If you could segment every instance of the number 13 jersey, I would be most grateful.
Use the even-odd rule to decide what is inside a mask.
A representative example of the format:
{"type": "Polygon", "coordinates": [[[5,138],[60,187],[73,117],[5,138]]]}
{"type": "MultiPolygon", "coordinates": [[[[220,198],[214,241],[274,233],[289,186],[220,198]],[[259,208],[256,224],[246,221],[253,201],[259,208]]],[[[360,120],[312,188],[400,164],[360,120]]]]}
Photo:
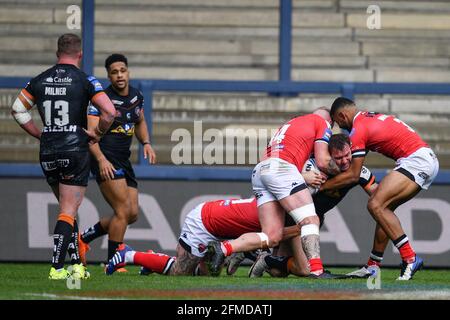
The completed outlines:
{"type": "Polygon", "coordinates": [[[30,108],[35,104],[39,112],[43,125],[41,140],[41,153],[51,153],[63,151],[83,151],[88,149],[88,137],[83,128],[87,128],[87,109],[89,101],[97,94],[104,94],[103,89],[100,83],[95,77],[87,75],[75,66],[70,64],[56,64],[56,65],[32,79],[21,92],[20,96],[26,99],[30,108]]]}

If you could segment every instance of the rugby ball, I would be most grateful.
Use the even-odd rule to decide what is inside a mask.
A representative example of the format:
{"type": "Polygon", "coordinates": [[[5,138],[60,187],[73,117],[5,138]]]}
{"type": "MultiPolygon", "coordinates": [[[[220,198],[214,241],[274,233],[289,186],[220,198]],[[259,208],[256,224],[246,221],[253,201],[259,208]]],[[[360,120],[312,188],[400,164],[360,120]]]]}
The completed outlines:
{"type": "MultiPolygon", "coordinates": [[[[314,159],[311,158],[307,160],[304,165],[303,168],[302,172],[306,172],[313,171],[320,172],[319,168],[318,168],[314,159]]],[[[307,184],[309,190],[311,195],[315,195],[319,190],[321,188],[315,188],[307,184]]]]}

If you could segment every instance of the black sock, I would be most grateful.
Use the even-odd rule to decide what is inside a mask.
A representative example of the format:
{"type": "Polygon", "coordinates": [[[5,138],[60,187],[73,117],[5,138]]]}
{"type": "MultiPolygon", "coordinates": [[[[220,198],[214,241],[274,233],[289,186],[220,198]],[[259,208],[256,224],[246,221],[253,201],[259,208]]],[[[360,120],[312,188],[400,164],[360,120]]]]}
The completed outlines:
{"type": "Polygon", "coordinates": [[[244,252],[244,254],[245,258],[246,258],[252,261],[256,261],[257,257],[257,252],[255,251],[247,251],[249,252],[244,252]]]}
{"type": "Polygon", "coordinates": [[[89,243],[95,239],[104,235],[108,233],[102,228],[102,227],[99,221],[98,223],[91,227],[87,229],[82,233],[81,238],[84,243],[89,243]]]}
{"type": "Polygon", "coordinates": [[[71,260],[71,264],[79,264],[81,263],[79,253],[79,248],[78,237],[79,231],[78,227],[77,220],[74,220],[73,232],[72,233],[71,241],[68,247],[68,251],[67,251],[71,260]]]}
{"type": "Polygon", "coordinates": [[[69,244],[70,243],[73,229],[73,226],[66,221],[58,220],[55,227],[53,236],[54,240],[54,247],[53,252],[52,265],[56,270],[61,269],[64,267],[65,258],[69,244]]]}
{"type": "Polygon", "coordinates": [[[108,262],[114,255],[116,251],[116,250],[122,242],[119,242],[108,240],[108,262]]]}
{"type": "Polygon", "coordinates": [[[270,269],[274,268],[280,271],[284,274],[288,274],[288,261],[290,257],[284,256],[276,256],[268,255],[264,258],[266,263],[269,268],[270,269]]]}

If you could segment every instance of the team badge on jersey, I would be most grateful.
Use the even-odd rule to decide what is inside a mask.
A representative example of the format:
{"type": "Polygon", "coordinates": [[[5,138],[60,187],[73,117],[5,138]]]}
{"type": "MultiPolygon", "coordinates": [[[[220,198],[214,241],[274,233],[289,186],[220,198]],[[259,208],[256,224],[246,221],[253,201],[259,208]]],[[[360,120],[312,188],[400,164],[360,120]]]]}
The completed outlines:
{"type": "Polygon", "coordinates": [[[102,91],[103,89],[103,88],[100,82],[93,76],[90,76],[86,79],[94,86],[94,90],[97,92],[98,91],[102,91]]]}

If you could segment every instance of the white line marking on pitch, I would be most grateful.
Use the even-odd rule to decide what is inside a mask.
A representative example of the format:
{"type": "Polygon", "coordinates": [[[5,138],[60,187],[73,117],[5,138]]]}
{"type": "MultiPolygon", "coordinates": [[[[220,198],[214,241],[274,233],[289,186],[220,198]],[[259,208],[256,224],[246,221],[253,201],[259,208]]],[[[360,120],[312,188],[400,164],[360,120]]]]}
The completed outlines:
{"type": "Polygon", "coordinates": [[[399,300],[417,299],[424,300],[430,300],[434,299],[443,300],[450,300],[450,290],[413,290],[411,291],[400,291],[377,293],[379,292],[374,292],[365,297],[370,297],[370,299],[378,299],[399,300]]]}
{"type": "Polygon", "coordinates": [[[97,297],[77,296],[61,295],[45,293],[40,294],[36,293],[25,293],[25,295],[30,296],[40,297],[52,299],[61,299],[80,300],[122,300],[124,299],[116,298],[101,298],[97,297]]]}

